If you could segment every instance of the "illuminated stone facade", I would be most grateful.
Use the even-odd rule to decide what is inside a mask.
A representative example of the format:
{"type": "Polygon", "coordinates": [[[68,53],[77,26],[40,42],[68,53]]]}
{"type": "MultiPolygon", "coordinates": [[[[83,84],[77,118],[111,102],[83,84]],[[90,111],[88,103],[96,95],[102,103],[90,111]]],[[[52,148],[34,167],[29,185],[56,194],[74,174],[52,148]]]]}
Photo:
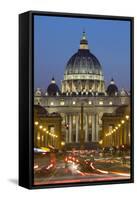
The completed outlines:
{"type": "Polygon", "coordinates": [[[88,43],[86,39],[85,33],[84,32],[80,44],[80,48],[77,53],[72,56],[68,62],[65,71],[64,75],[64,79],[61,83],[61,89],[58,88],[54,79],[52,79],[51,84],[47,87],[51,89],[42,92],[40,88],[36,90],[34,96],[34,105],[40,105],[46,109],[50,113],[56,112],[60,114],[62,118],[61,131],[61,137],[66,145],[78,146],[80,142],[81,120],[81,105],[83,105],[83,119],[84,139],[85,147],[90,146],[90,149],[101,140],[102,130],[102,117],[104,113],[114,113],[117,108],[122,105],[129,105],[130,101],[130,94],[123,90],[118,90],[113,79],[107,89],[105,86],[104,77],[102,72],[102,68],[97,58],[92,54],[90,52],[88,48],[88,43]]]}
{"type": "Polygon", "coordinates": [[[35,105],[34,108],[34,146],[35,148],[46,147],[50,147],[52,150],[52,148],[59,149],[61,148],[61,123],[62,119],[60,115],[59,114],[54,112],[55,113],[49,114],[45,108],[39,105],[35,105]]]}
{"type": "Polygon", "coordinates": [[[85,143],[90,143],[92,147],[92,143],[97,142],[101,139],[101,135],[100,134],[102,130],[102,117],[104,113],[113,113],[119,106],[124,105],[129,105],[129,96],[112,96],[114,97],[106,96],[91,96],[87,95],[83,96],[83,95],[74,96],[70,95],[66,96],[61,95],[57,96],[48,96],[42,95],[40,96],[35,96],[35,100],[34,102],[35,104],[39,104],[43,107],[47,109],[49,113],[51,113],[55,112],[60,113],[61,117],[62,117],[61,134],[62,140],[66,142],[67,143],[78,143],[80,142],[79,137],[80,139],[81,121],[80,113],[81,109],[81,103],[83,104],[84,108],[84,135],[85,135],[84,139],[85,143]],[[68,129],[67,127],[68,124],[68,129]]]}
{"type": "Polygon", "coordinates": [[[107,113],[103,114],[102,121],[102,143],[103,147],[112,147],[110,146],[117,147],[129,147],[130,145],[130,134],[131,136],[130,129],[130,106],[129,106],[123,105],[125,106],[121,106],[116,109],[115,112],[111,113],[107,113]]]}

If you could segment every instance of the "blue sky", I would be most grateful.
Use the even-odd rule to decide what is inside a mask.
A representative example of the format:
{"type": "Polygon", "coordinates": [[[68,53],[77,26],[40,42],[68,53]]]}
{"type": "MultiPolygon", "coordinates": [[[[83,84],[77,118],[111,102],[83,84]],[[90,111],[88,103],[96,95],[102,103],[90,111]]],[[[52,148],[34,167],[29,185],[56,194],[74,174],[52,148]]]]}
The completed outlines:
{"type": "Polygon", "coordinates": [[[39,87],[45,90],[49,84],[53,75],[58,85],[60,85],[61,80],[63,80],[64,71],[68,60],[78,49],[83,30],[85,30],[87,37],[89,45],[90,50],[98,59],[100,61],[105,79],[106,87],[109,83],[111,78],[113,77],[116,83],[119,88],[124,88],[129,90],[130,86],[130,22],[128,21],[93,19],[72,18],[64,17],[42,16],[35,16],[34,19],[34,88],[39,87]]]}

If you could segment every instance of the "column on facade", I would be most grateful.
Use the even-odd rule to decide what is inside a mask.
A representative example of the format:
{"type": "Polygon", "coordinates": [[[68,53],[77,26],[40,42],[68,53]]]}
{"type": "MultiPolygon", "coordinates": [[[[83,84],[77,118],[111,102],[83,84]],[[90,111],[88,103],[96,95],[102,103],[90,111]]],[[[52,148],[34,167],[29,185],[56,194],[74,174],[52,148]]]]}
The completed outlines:
{"type": "Polygon", "coordinates": [[[128,121],[125,126],[124,133],[124,144],[128,144],[128,121]]]}
{"type": "Polygon", "coordinates": [[[118,138],[119,134],[119,128],[115,134],[115,146],[119,146],[119,139],[118,138]]]}
{"type": "Polygon", "coordinates": [[[44,133],[43,138],[43,146],[46,146],[46,138],[44,133]]]}
{"type": "Polygon", "coordinates": [[[52,137],[52,146],[54,146],[54,137],[52,135],[51,139],[52,137]]]}
{"type": "Polygon", "coordinates": [[[120,128],[119,137],[119,145],[122,145],[122,137],[123,131],[123,127],[120,128]]]}
{"type": "Polygon", "coordinates": [[[48,134],[46,132],[45,139],[45,146],[48,146],[48,134]]]}
{"type": "Polygon", "coordinates": [[[117,136],[118,134],[118,130],[115,134],[115,144],[114,145],[115,147],[118,146],[117,136]]]}
{"type": "Polygon", "coordinates": [[[109,138],[109,146],[112,146],[112,135],[110,135],[109,138]]]}
{"type": "Polygon", "coordinates": [[[69,133],[68,134],[69,130],[67,127],[68,123],[69,125],[68,119],[69,121],[68,116],[67,114],[65,117],[66,128],[65,133],[66,133],[65,138],[66,143],[68,143],[68,135],[69,133]]]}
{"type": "Polygon", "coordinates": [[[109,146],[108,145],[108,137],[106,136],[104,136],[105,139],[104,146],[105,147],[109,146]]]}
{"type": "Polygon", "coordinates": [[[85,142],[89,141],[88,140],[88,114],[85,114],[85,142]]]}
{"type": "Polygon", "coordinates": [[[76,143],[78,143],[78,138],[79,130],[78,132],[79,128],[79,122],[78,124],[79,120],[79,115],[76,115],[76,143]]]}
{"type": "Polygon", "coordinates": [[[92,142],[95,142],[96,137],[95,139],[96,132],[95,121],[95,115],[92,115],[92,142]]]}
{"type": "Polygon", "coordinates": [[[50,144],[52,147],[52,136],[50,134],[50,144]]]}
{"type": "Polygon", "coordinates": [[[42,133],[41,140],[41,146],[44,146],[44,135],[42,133]]]}
{"type": "Polygon", "coordinates": [[[122,131],[122,146],[124,144],[124,140],[125,128],[125,124],[123,124],[122,131]]]}
{"type": "Polygon", "coordinates": [[[108,136],[106,137],[107,141],[107,147],[109,147],[110,143],[110,136],[108,136]]]}
{"type": "Polygon", "coordinates": [[[110,146],[110,136],[107,136],[107,146],[110,146]]]}
{"type": "Polygon", "coordinates": [[[128,131],[127,144],[130,145],[131,132],[130,127],[130,122],[128,122],[128,131]]]}
{"type": "Polygon", "coordinates": [[[111,146],[115,146],[115,134],[114,132],[111,136],[112,140],[111,146]]]}
{"type": "Polygon", "coordinates": [[[73,142],[72,141],[72,117],[70,113],[69,118],[69,143],[73,142]]]}
{"type": "Polygon", "coordinates": [[[40,132],[38,130],[37,135],[37,146],[40,147],[40,138],[41,140],[40,136],[40,132]]]}
{"type": "Polygon", "coordinates": [[[52,135],[51,137],[52,141],[51,139],[52,142],[52,146],[54,146],[54,137],[52,135]]]}
{"type": "Polygon", "coordinates": [[[96,123],[96,141],[99,141],[99,134],[98,136],[99,132],[98,134],[99,130],[99,122],[98,124],[99,117],[97,113],[95,117],[96,117],[96,121],[95,119],[96,123]]]}
{"type": "Polygon", "coordinates": [[[113,146],[116,146],[116,138],[117,132],[116,132],[112,134],[113,136],[113,146]]]}
{"type": "Polygon", "coordinates": [[[111,146],[114,146],[115,142],[115,134],[114,132],[111,136],[112,139],[111,146]]]}
{"type": "Polygon", "coordinates": [[[106,145],[108,148],[109,144],[109,136],[106,136],[106,145]]]}
{"type": "Polygon", "coordinates": [[[48,135],[48,145],[51,145],[51,135],[48,135]]]}
{"type": "Polygon", "coordinates": [[[34,127],[34,147],[37,147],[37,128],[34,127]]]}

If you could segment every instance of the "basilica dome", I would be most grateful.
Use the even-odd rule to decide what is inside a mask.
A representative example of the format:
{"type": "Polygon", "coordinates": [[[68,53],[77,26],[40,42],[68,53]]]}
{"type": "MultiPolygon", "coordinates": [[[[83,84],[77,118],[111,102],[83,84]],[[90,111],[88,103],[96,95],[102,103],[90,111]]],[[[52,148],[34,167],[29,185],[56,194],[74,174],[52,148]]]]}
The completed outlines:
{"type": "Polygon", "coordinates": [[[101,66],[98,60],[88,49],[84,50],[83,49],[79,49],[78,52],[73,55],[69,60],[66,67],[65,73],[66,75],[73,74],[93,74],[102,75],[102,71],[101,66]]]}
{"type": "Polygon", "coordinates": [[[96,56],[91,53],[88,47],[88,41],[87,41],[85,32],[83,32],[82,38],[80,41],[80,47],[77,52],[73,55],[71,57],[67,62],[64,74],[64,79],[62,83],[62,92],[80,92],[85,91],[100,92],[104,92],[104,77],[102,72],[102,68],[100,63],[96,56]]]}

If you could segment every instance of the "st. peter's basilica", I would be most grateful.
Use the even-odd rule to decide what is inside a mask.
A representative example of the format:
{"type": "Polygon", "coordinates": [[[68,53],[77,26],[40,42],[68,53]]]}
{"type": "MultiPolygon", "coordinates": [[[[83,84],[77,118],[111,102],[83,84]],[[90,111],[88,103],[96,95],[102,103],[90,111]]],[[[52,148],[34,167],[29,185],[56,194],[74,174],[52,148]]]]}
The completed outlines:
{"type": "Polygon", "coordinates": [[[56,83],[56,77],[51,77],[51,84],[50,82],[47,88],[45,85],[45,91],[43,91],[39,88],[35,90],[34,97],[34,114],[35,124],[37,125],[41,123],[41,128],[43,127],[43,132],[41,135],[40,131],[35,130],[35,146],[51,146],[60,149],[62,144],[69,149],[73,147],[74,148],[79,149],[82,144],[85,149],[92,149],[97,148],[99,144],[105,147],[110,146],[130,145],[130,130],[129,126],[130,122],[130,93],[121,88],[118,88],[113,78],[110,80],[110,84],[106,86],[102,68],[99,59],[94,55],[92,53],[89,48],[85,32],[83,32],[79,48],[75,54],[71,56],[66,65],[64,73],[64,78],[61,82],[61,89],[56,83]]]}

